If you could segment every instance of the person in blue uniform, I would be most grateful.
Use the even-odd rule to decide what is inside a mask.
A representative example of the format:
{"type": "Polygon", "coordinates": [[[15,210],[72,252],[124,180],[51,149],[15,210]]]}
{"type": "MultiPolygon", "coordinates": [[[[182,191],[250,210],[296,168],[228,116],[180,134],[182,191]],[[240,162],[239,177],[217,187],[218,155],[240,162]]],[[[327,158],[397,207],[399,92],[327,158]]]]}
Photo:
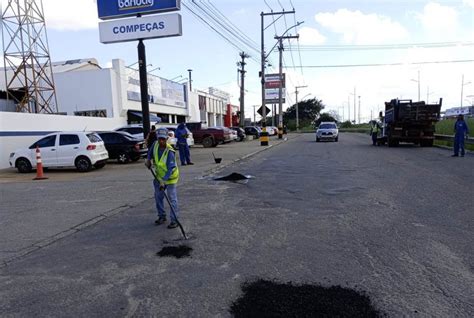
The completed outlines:
{"type": "Polygon", "coordinates": [[[458,157],[460,153],[462,157],[465,155],[464,141],[466,137],[467,138],[469,133],[469,129],[466,122],[464,121],[464,117],[463,115],[459,115],[457,120],[454,126],[455,135],[454,146],[454,152],[453,157],[458,157]]]}

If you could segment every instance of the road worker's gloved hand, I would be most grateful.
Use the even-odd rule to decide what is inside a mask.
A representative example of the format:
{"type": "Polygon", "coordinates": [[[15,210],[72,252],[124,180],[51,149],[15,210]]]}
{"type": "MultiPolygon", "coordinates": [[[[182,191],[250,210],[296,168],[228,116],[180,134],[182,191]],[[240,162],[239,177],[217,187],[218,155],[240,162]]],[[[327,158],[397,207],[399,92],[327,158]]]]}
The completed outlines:
{"type": "Polygon", "coordinates": [[[149,170],[151,166],[151,161],[149,160],[145,160],[145,165],[149,170]]]}

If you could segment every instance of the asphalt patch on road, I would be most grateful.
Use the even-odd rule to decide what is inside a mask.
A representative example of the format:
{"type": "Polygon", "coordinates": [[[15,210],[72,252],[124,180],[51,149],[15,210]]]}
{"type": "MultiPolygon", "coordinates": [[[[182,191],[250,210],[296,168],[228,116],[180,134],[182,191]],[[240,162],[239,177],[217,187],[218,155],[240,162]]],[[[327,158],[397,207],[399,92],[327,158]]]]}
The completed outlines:
{"type": "Polygon", "coordinates": [[[185,257],[190,257],[190,254],[193,249],[191,247],[184,245],[180,245],[178,246],[168,246],[164,247],[158,252],[157,253],[158,256],[163,257],[174,257],[179,259],[185,257]]]}
{"type": "Polygon", "coordinates": [[[215,177],[214,180],[219,181],[236,181],[247,180],[253,177],[249,176],[248,176],[238,173],[234,172],[230,174],[225,176],[219,177],[215,177]]]}
{"type": "Polygon", "coordinates": [[[280,283],[261,279],[256,281],[243,283],[242,288],[243,295],[231,305],[230,312],[235,318],[248,317],[365,317],[386,317],[386,315],[375,309],[371,303],[370,298],[363,292],[348,288],[344,288],[340,286],[333,286],[325,287],[318,285],[302,284],[304,285],[296,285],[292,283],[280,283]]]}

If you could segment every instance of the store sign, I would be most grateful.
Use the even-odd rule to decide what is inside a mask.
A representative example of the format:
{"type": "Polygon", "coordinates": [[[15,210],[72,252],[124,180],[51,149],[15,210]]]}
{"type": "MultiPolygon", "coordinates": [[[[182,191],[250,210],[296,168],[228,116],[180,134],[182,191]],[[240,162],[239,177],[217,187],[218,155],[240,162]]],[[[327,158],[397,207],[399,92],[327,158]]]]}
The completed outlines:
{"type": "Polygon", "coordinates": [[[172,14],[160,15],[145,17],[116,20],[99,23],[100,42],[105,44],[110,43],[133,41],[140,39],[149,39],[166,37],[181,36],[182,34],[182,22],[181,15],[177,13],[172,14]]]}
{"type": "MultiPolygon", "coordinates": [[[[280,78],[280,74],[265,74],[265,100],[266,104],[272,104],[279,103],[279,96],[280,78]]],[[[285,103],[286,89],[286,82],[285,75],[283,72],[281,81],[282,89],[282,103],[285,103]]]]}
{"type": "Polygon", "coordinates": [[[133,16],[157,13],[162,12],[167,12],[180,10],[180,0],[97,0],[98,12],[99,18],[103,20],[119,18],[133,16]]]}
{"type": "MultiPolygon", "coordinates": [[[[175,107],[182,108],[186,108],[186,95],[185,93],[186,89],[185,85],[156,76],[148,76],[148,89],[149,103],[154,104],[175,107]]],[[[140,88],[139,71],[131,69],[126,69],[128,81],[127,90],[127,98],[128,100],[140,102],[141,100],[140,88]]]]}

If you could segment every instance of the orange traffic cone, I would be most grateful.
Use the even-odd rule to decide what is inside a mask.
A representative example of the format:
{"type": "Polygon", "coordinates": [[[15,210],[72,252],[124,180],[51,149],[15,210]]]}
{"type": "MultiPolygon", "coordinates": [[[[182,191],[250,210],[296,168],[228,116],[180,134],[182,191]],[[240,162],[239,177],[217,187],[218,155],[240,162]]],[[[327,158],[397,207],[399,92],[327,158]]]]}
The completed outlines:
{"type": "Polygon", "coordinates": [[[36,148],[36,153],[37,171],[37,176],[32,180],[40,180],[49,179],[46,177],[44,177],[43,172],[43,168],[41,156],[40,150],[38,146],[36,148]]]}

